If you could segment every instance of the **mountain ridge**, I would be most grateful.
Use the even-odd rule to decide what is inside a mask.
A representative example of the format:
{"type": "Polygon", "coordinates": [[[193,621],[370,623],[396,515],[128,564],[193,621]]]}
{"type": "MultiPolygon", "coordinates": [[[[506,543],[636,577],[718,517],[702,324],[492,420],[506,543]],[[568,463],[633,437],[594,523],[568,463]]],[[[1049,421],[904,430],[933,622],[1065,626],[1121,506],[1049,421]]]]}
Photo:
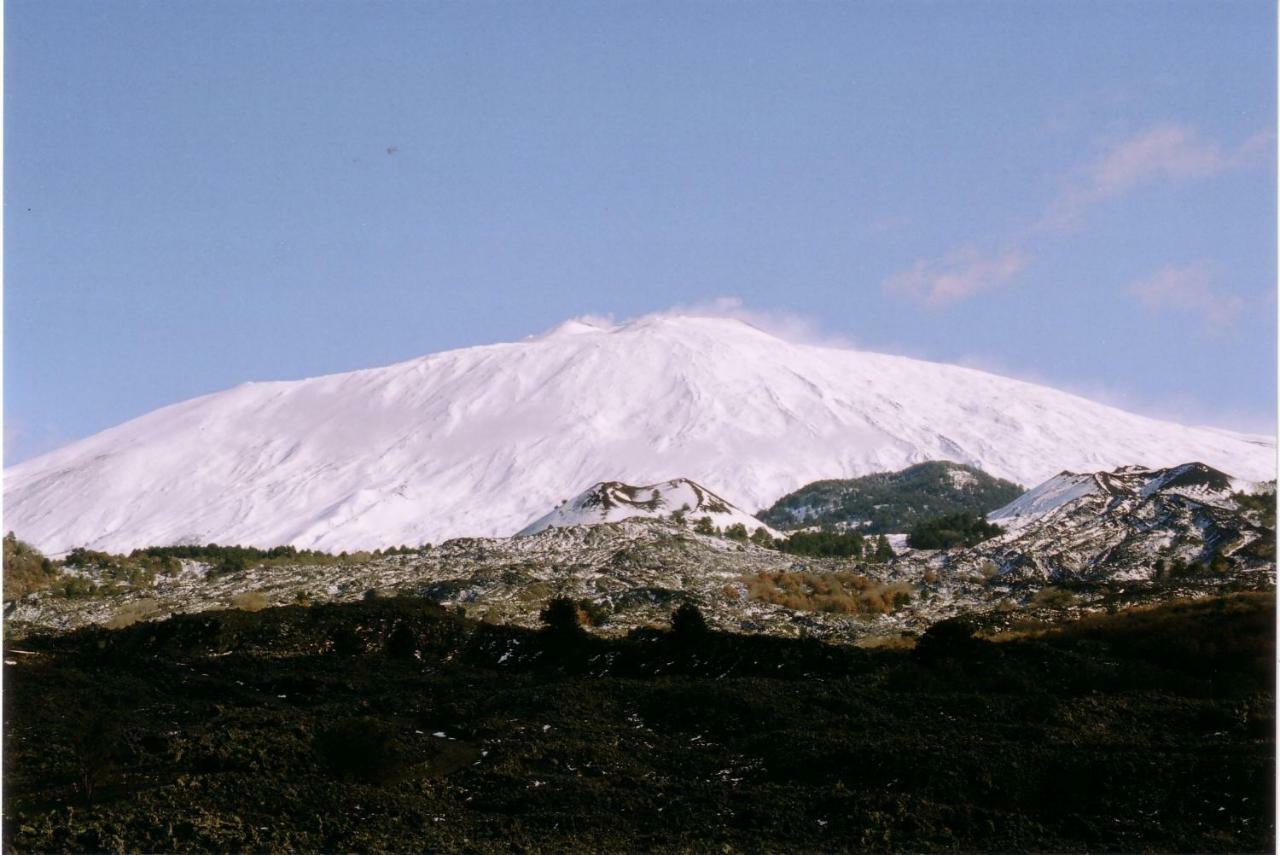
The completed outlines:
{"type": "Polygon", "coordinates": [[[1100,469],[1128,463],[1165,466],[1197,458],[1243,478],[1273,477],[1275,443],[1271,438],[1162,423],[1046,388],[969,369],[880,354],[788,342],[750,325],[726,319],[666,316],[607,326],[579,322],[530,339],[432,354],[392,365],[302,380],[252,383],[175,404],[5,470],[6,526],[52,555],[80,545],[117,552],[138,546],[215,542],[337,550],[512,533],[587,482],[656,483],[674,473],[706,485],[740,508],[758,508],[810,481],[896,469],[930,459],[953,459],[1023,483],[1037,483],[1060,469],[1100,469]]]}

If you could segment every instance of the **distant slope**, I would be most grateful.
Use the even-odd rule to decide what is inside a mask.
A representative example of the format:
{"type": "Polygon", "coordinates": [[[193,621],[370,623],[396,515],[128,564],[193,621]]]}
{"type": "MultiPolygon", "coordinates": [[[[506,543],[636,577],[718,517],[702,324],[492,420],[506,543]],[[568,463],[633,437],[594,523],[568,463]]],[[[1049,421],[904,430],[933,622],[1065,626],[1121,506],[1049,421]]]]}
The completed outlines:
{"type": "Polygon", "coordinates": [[[1264,503],[1240,502],[1239,483],[1220,470],[1195,462],[1159,470],[1130,465],[1109,472],[1061,473],[987,516],[1007,532],[967,550],[936,559],[951,573],[962,573],[983,566],[998,569],[1000,580],[1087,581],[1149,581],[1164,578],[1173,583],[1191,577],[1202,583],[1225,583],[1223,561],[1261,583],[1274,585],[1275,555],[1274,504],[1269,518],[1264,503]]]}
{"type": "Polygon", "coordinates": [[[689,526],[704,518],[709,518],[715,527],[723,529],[736,524],[742,524],[750,534],[765,525],[760,521],[734,506],[697,483],[681,478],[655,485],[633,486],[614,481],[597,484],[526,526],[517,536],[532,535],[548,528],[616,522],[636,517],[653,518],[670,518],[674,515],[682,516],[689,526]]]}
{"type": "Polygon", "coordinates": [[[1024,492],[1017,484],[991,476],[976,467],[945,461],[918,464],[897,472],[880,473],[849,479],[817,481],[783,497],[759,516],[761,520],[779,529],[791,529],[809,526],[851,527],[867,533],[904,532],[919,520],[962,511],[984,514],[1018,498],[1024,492]]]}
{"type": "Polygon", "coordinates": [[[159,410],[4,471],[5,527],[51,556],[78,546],[125,552],[140,546],[218,542],[268,547],[280,544],[337,551],[436,541],[458,536],[509,535],[589,483],[654,484],[680,475],[710,485],[739,508],[758,509],[813,480],[895,470],[930,460],[954,460],[1024,484],[1038,483],[1065,468],[1086,472],[1133,463],[1160,467],[1197,459],[1253,481],[1274,477],[1275,438],[1176,425],[1135,415],[1048,388],[964,368],[895,356],[791,343],[736,320],[658,315],[611,327],[574,322],[525,341],[449,351],[382,368],[289,382],[251,383],[159,410]]]}

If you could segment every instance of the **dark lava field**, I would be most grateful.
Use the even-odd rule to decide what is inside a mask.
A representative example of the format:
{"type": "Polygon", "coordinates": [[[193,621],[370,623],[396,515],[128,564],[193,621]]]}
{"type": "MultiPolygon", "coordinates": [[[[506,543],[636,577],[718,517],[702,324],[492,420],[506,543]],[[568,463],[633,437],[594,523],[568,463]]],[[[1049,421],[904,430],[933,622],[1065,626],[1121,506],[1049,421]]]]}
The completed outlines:
{"type": "Polygon", "coordinates": [[[534,631],[477,623],[422,599],[200,613],[113,631],[94,629],[16,642],[5,649],[4,842],[5,851],[476,851],[1098,851],[1259,852],[1274,849],[1274,595],[1242,594],[1091,618],[998,641],[978,640],[961,620],[936,625],[914,650],[868,650],[762,637],[639,629],[623,640],[603,640],[570,629],[534,631]]]}

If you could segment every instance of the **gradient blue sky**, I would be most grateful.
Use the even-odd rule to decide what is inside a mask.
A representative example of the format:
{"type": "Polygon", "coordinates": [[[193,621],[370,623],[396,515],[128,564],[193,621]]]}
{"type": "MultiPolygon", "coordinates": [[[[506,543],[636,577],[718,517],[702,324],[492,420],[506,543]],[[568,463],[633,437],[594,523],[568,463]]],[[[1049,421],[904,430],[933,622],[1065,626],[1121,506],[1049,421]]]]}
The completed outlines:
{"type": "Polygon", "coordinates": [[[1276,395],[1275,19],[1272,2],[1083,2],[641,3],[8,1],[5,5],[4,389],[6,462],[18,461],[157,407],[250,380],[293,378],[384,364],[447,348],[521,338],[577,314],[629,316],[732,297],[757,316],[807,319],[811,332],[866,348],[985,367],[1185,421],[1273,431],[1276,395]]]}

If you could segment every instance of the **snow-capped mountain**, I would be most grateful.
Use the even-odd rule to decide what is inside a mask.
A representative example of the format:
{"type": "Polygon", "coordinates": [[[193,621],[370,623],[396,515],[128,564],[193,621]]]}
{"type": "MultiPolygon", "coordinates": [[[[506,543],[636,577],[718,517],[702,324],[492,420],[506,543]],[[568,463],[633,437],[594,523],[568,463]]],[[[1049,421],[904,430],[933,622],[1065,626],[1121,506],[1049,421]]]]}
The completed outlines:
{"type": "Polygon", "coordinates": [[[144,545],[210,541],[347,550],[517,531],[586,484],[604,480],[647,485],[680,475],[707,484],[738,507],[756,509],[811,481],[895,470],[933,458],[966,463],[1019,483],[1038,483],[1061,469],[1094,470],[1128,464],[1163,466],[1197,459],[1249,480],[1274,478],[1275,438],[1172,424],[1128,413],[1055,390],[970,369],[893,356],[789,342],[740,321],[705,317],[655,316],[613,326],[571,322],[529,340],[439,353],[386,367],[297,381],[252,383],[163,408],[5,471],[5,526],[52,555],[80,545],[117,552],[144,545]]]}
{"type": "Polygon", "coordinates": [[[531,535],[549,528],[614,522],[636,517],[657,518],[680,516],[689,524],[708,517],[714,527],[723,529],[740,523],[750,534],[762,527],[772,535],[778,534],[754,517],[744,512],[700,485],[689,480],[681,478],[654,485],[634,486],[614,481],[599,483],[541,517],[519,532],[517,536],[531,535]]]}

